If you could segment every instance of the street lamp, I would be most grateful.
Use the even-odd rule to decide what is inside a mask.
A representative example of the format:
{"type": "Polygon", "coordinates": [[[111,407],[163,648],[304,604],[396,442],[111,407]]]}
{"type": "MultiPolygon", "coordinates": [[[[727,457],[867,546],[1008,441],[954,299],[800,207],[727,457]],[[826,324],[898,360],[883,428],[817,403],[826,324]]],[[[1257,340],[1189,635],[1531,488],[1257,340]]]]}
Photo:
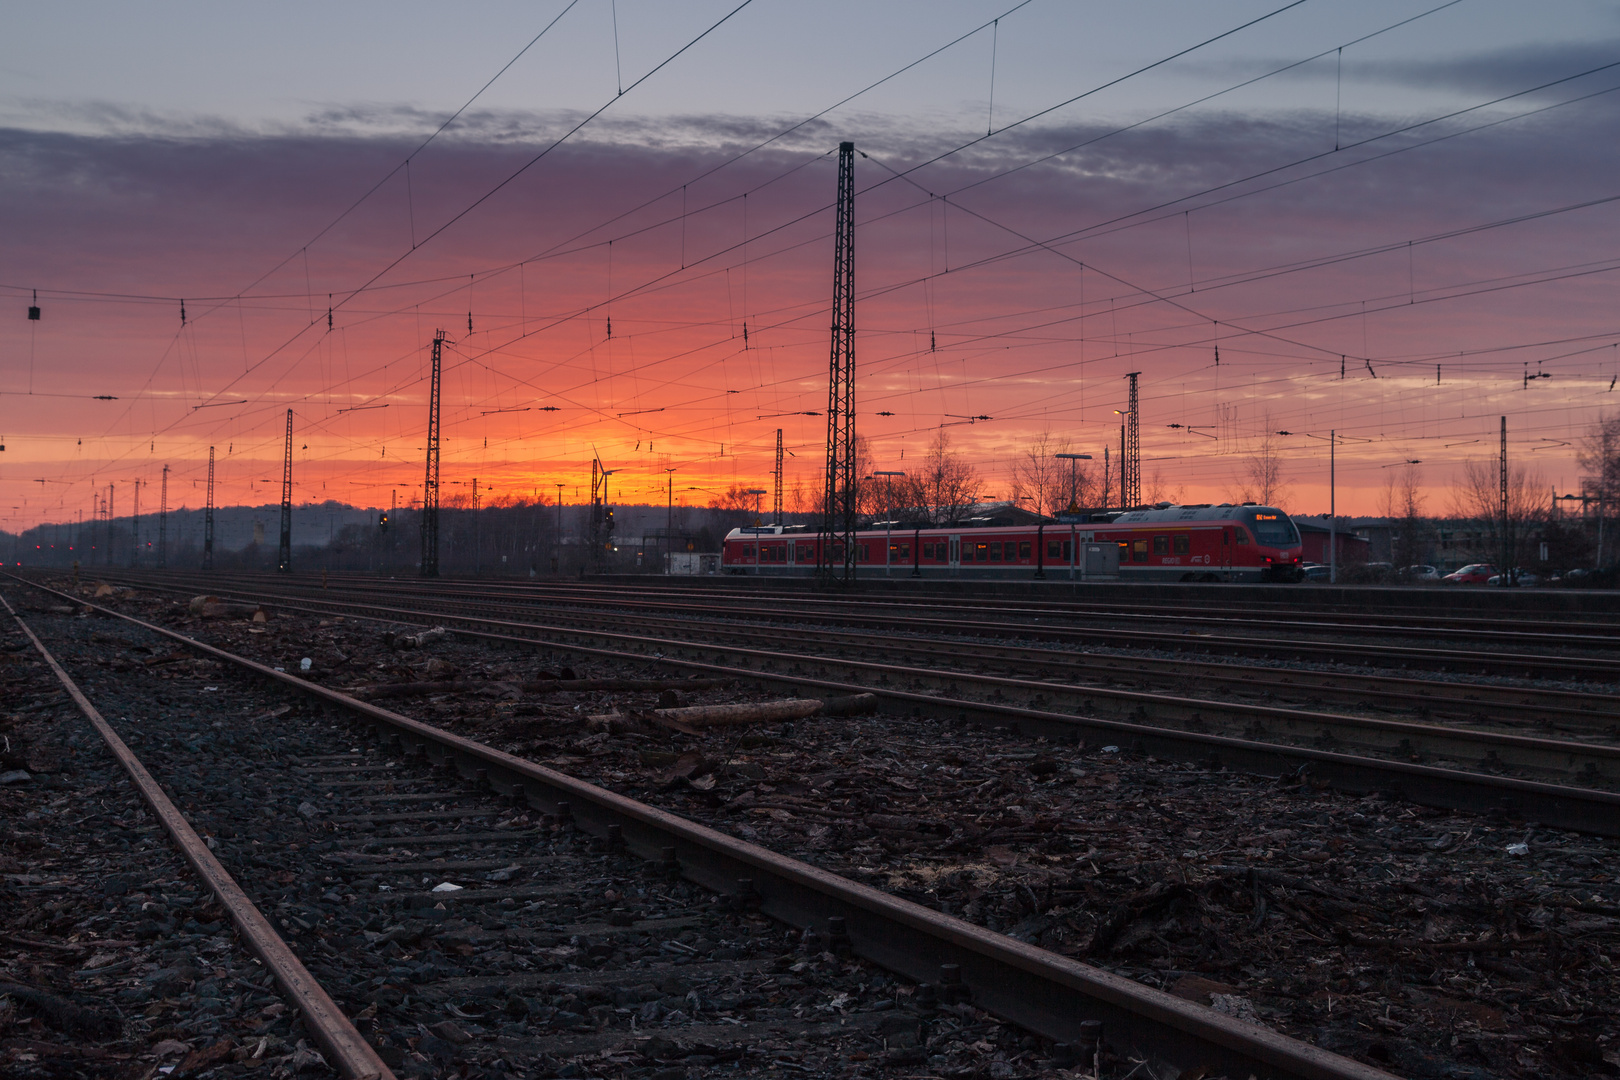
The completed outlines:
{"type": "Polygon", "coordinates": [[[886,522],[885,577],[889,575],[890,569],[892,546],[892,477],[906,475],[905,471],[875,471],[870,475],[884,477],[886,482],[886,522]]]}
{"type": "Polygon", "coordinates": [[[1059,459],[1066,459],[1071,461],[1071,485],[1069,509],[1069,513],[1076,513],[1079,509],[1077,502],[1077,461],[1082,460],[1091,460],[1092,456],[1088,454],[1059,453],[1054,456],[1059,459]]]}
{"type": "MultiPolygon", "coordinates": [[[[1295,433],[1280,429],[1276,434],[1284,436],[1303,434],[1308,438],[1323,439],[1330,442],[1330,529],[1329,550],[1330,584],[1336,583],[1336,451],[1337,439],[1336,430],[1330,430],[1329,436],[1325,437],[1311,433],[1295,433]]],[[[1421,464],[1418,460],[1396,464],[1421,464]]],[[[1352,441],[1371,442],[1371,439],[1355,439],[1352,441]]]]}

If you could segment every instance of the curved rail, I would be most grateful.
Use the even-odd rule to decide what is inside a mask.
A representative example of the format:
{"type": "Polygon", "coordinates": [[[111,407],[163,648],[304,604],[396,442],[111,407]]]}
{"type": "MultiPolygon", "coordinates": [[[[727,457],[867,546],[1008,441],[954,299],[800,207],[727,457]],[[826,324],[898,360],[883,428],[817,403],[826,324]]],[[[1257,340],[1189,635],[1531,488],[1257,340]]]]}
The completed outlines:
{"type": "MultiPolygon", "coordinates": [[[[1180,619],[1180,630],[1087,625],[1062,625],[1058,621],[987,619],[982,611],[971,612],[971,621],[909,610],[881,611],[882,605],[795,597],[794,606],[776,605],[769,609],[771,619],[811,624],[921,630],[945,634],[970,634],[1070,643],[1098,643],[1112,646],[1165,648],[1180,652],[1219,652],[1335,663],[1361,663],[1389,668],[1414,668],[1512,676],[1620,683],[1620,659],[1438,648],[1428,646],[1350,643],[1325,640],[1188,633],[1188,620],[1180,619]],[[838,604],[848,605],[849,611],[828,608],[838,604]]],[[[628,611],[670,611],[737,619],[740,612],[736,604],[680,600],[613,599],[612,606],[628,611]]],[[[218,577],[124,571],[113,576],[150,587],[162,580],[208,589],[218,585],[218,577]]],[[[437,582],[387,583],[374,579],[346,579],[343,589],[391,594],[444,588],[437,582]]],[[[278,589],[299,588],[313,593],[321,588],[308,579],[247,575],[237,579],[278,589]]],[[[517,597],[531,598],[537,604],[557,599],[575,599],[566,589],[555,598],[520,587],[495,594],[510,604],[517,597]]],[[[1384,630],[1382,637],[1399,636],[1398,631],[1384,630]]]]}
{"type": "Polygon", "coordinates": [[[739,896],[769,916],[801,927],[841,916],[856,953],[922,983],[939,977],[942,965],[955,965],[974,1005],[1048,1037],[1073,1044],[1096,1040],[1087,1022],[1102,1021],[1112,1043],[1200,1074],[1250,1075],[1271,1080],[1394,1080],[1388,1073],[1151,988],[846,879],[531,762],[343,694],[118,611],[28,581],[28,585],[126,622],[367,718],[383,734],[533,806],[569,816],[586,831],[606,837],[615,826],[630,851],[666,863],[673,856],[685,876],[709,888],[739,896]]]}
{"type": "MultiPolygon", "coordinates": [[[[1113,720],[1028,706],[950,696],[950,680],[1002,683],[1011,688],[1026,684],[987,676],[967,676],[816,655],[802,655],[601,630],[591,630],[333,601],[307,600],[298,604],[279,600],[280,608],[320,614],[343,614],[382,622],[441,623],[466,636],[494,641],[536,643],[616,660],[655,661],[718,676],[748,679],[796,694],[812,689],[848,694],[871,693],[904,710],[933,712],[1008,726],[1056,739],[1097,738],[1138,748],[1144,753],[1273,775],[1306,772],[1346,790],[1388,792],[1426,805],[1483,812],[1507,812],[1552,826],[1602,835],[1620,835],[1620,793],[1412,763],[1268,741],[1169,728],[1143,721],[1113,720]],[[924,693],[915,687],[919,679],[940,685],[947,693],[924,693]],[[714,655],[722,649],[733,663],[714,663],[714,655]],[[853,681],[855,672],[868,676],[867,681],[853,681]]],[[[195,640],[160,628],[160,632],[187,642],[195,640]]]]}

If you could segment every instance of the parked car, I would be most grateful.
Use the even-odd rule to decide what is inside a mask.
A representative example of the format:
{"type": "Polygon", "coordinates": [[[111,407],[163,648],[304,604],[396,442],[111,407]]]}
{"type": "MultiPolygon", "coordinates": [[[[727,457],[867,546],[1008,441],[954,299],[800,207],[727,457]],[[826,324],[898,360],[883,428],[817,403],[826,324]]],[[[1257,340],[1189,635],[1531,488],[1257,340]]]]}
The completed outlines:
{"type": "Polygon", "coordinates": [[[1329,581],[1331,574],[1331,567],[1325,564],[1315,563],[1305,563],[1301,565],[1302,581],[1329,581]]]}
{"type": "Polygon", "coordinates": [[[1406,581],[1433,582],[1440,580],[1441,574],[1437,568],[1429,565],[1414,565],[1405,568],[1401,575],[1406,581]]]}
{"type": "MultiPolygon", "coordinates": [[[[1511,579],[1513,584],[1521,586],[1536,586],[1542,582],[1538,574],[1524,570],[1511,571],[1511,579]]],[[[1492,586],[1502,586],[1502,578],[1500,574],[1492,575],[1485,584],[1492,586]]]]}
{"type": "Polygon", "coordinates": [[[1450,584],[1486,584],[1497,571],[1491,564],[1469,564],[1456,571],[1441,578],[1442,582],[1450,584]]]}

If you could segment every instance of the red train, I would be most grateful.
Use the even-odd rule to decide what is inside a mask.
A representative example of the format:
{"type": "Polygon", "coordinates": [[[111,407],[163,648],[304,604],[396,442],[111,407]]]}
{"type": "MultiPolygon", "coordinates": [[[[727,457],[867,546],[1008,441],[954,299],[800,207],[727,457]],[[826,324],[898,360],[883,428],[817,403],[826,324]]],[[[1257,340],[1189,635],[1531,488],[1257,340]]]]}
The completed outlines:
{"type": "MultiPolygon", "coordinates": [[[[1002,525],[868,529],[857,533],[856,563],[864,573],[914,576],[1016,580],[1023,578],[1167,581],[1301,581],[1301,538],[1288,516],[1279,509],[1248,504],[1167,506],[1103,516],[1083,524],[1002,525]]],[[[786,576],[814,574],[823,540],[806,526],[767,526],[732,530],[723,543],[722,567],[726,573],[786,576]]],[[[834,563],[843,564],[842,544],[834,548],[834,563]]]]}

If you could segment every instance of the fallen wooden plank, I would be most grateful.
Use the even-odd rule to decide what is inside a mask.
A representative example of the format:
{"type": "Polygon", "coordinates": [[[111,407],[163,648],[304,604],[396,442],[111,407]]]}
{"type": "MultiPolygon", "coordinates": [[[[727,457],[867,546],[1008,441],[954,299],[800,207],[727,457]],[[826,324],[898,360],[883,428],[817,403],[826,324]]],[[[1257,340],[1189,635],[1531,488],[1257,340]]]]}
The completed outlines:
{"type": "Polygon", "coordinates": [[[658,680],[608,679],[539,680],[515,683],[492,680],[455,680],[388,683],[356,688],[350,692],[367,700],[428,695],[428,694],[477,692],[484,689],[501,690],[507,687],[515,687],[525,694],[540,694],[579,691],[651,692],[708,690],[726,687],[732,680],[717,679],[658,680]]]}
{"type": "Polygon", "coordinates": [[[623,713],[595,714],[586,718],[588,723],[603,725],[641,719],[667,726],[676,724],[699,729],[718,726],[780,722],[805,718],[827,711],[842,715],[868,710],[876,704],[876,696],[863,694],[830,702],[814,699],[797,698],[773,701],[656,709],[623,713]]]}

